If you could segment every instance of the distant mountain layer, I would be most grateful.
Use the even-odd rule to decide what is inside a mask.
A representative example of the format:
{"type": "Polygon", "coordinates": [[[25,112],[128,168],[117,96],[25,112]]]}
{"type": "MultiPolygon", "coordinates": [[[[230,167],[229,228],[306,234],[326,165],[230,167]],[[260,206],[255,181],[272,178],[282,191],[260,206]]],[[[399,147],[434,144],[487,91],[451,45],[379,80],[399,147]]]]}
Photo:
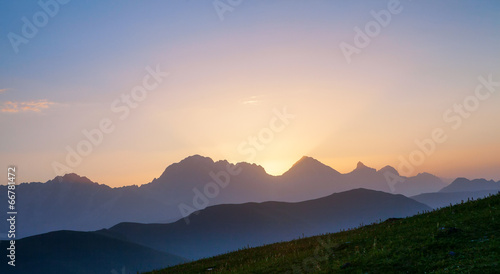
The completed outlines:
{"type": "Polygon", "coordinates": [[[434,208],[438,208],[463,202],[472,199],[482,198],[490,195],[494,195],[500,192],[500,181],[496,182],[492,180],[479,179],[469,180],[465,178],[457,178],[449,185],[434,193],[424,193],[410,197],[411,198],[434,208]]]}
{"type": "MultiPolygon", "coordinates": [[[[7,264],[8,257],[3,256],[0,268],[0,273],[35,273],[39,274],[60,273],[134,273],[156,269],[181,263],[187,261],[180,257],[139,245],[93,232],[58,231],[26,238],[16,241],[15,250],[16,248],[15,268],[7,264]]],[[[7,241],[0,241],[0,247],[4,252],[11,244],[7,241]]]]}
{"type": "MultiPolygon", "coordinates": [[[[361,163],[350,173],[342,174],[310,157],[303,157],[281,176],[270,176],[261,166],[247,163],[232,164],[225,161],[214,161],[207,157],[195,155],[168,166],[160,177],[145,185],[113,188],[93,182],[85,177],[71,174],[55,178],[45,183],[30,183],[17,186],[18,237],[24,237],[56,230],[76,230],[85,231],[106,228],[121,222],[161,223],[172,222],[195,211],[209,206],[221,204],[274,201],[296,202],[319,198],[332,193],[361,188],[413,195],[436,191],[446,186],[440,179],[430,174],[425,173],[409,178],[401,177],[394,168],[388,166],[378,171],[361,163]]],[[[3,232],[8,223],[2,222],[0,228],[3,232]]],[[[6,194],[6,186],[0,186],[0,191],[6,194]]],[[[6,217],[6,211],[1,211],[0,218],[6,217]]]]}
{"type": "Polygon", "coordinates": [[[470,200],[474,200],[492,195],[498,194],[500,190],[485,190],[481,191],[477,191],[455,192],[447,192],[425,193],[410,197],[417,201],[427,205],[435,209],[447,206],[469,201],[470,200]]]}
{"type": "Polygon", "coordinates": [[[318,236],[242,250],[153,272],[146,274],[190,273],[228,273],[375,273],[499,273],[500,262],[499,257],[500,238],[498,234],[500,226],[500,194],[485,199],[451,207],[399,220],[388,220],[382,223],[345,232],[318,236]]]}
{"type": "Polygon", "coordinates": [[[465,178],[458,178],[449,185],[438,192],[468,192],[473,191],[496,190],[500,190],[500,181],[496,182],[492,180],[479,179],[469,180],[465,178]]]}
{"type": "Polygon", "coordinates": [[[212,206],[191,215],[188,222],[183,219],[171,224],[153,224],[121,223],[109,229],[99,232],[110,235],[118,235],[130,241],[159,250],[172,253],[191,259],[196,259],[215,255],[235,250],[249,246],[255,246],[324,233],[337,231],[394,217],[405,217],[431,209],[427,206],[402,195],[389,194],[384,192],[362,189],[356,189],[345,192],[338,193],[319,199],[295,203],[275,202],[253,203],[212,206]]]}

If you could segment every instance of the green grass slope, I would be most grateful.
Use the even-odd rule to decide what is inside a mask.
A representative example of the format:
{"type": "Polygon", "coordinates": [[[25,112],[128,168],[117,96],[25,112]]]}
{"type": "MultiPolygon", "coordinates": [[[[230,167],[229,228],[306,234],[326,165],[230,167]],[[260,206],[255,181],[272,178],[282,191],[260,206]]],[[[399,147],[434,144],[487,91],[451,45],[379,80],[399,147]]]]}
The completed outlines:
{"type": "Polygon", "coordinates": [[[403,273],[496,273],[500,270],[500,194],[490,197],[403,219],[390,219],[378,224],[374,224],[351,230],[247,249],[151,272],[152,273],[219,273],[223,272],[242,273],[403,273]]]}

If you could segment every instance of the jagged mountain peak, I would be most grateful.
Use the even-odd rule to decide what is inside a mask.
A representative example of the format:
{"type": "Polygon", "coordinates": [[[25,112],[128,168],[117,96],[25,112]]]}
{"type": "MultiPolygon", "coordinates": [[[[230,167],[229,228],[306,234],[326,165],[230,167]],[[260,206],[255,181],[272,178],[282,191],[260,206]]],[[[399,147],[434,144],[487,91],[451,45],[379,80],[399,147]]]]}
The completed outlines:
{"type": "MultiPolygon", "coordinates": [[[[243,162],[239,162],[235,165],[238,167],[240,167],[244,170],[249,170],[256,171],[260,173],[264,173],[266,174],[268,173],[264,170],[266,169],[260,165],[253,163],[243,162]]],[[[225,162],[230,165],[233,166],[233,164],[229,163],[225,162]]]]}
{"type": "Polygon", "coordinates": [[[423,173],[419,173],[414,177],[421,178],[432,178],[439,179],[439,178],[432,174],[425,172],[421,172],[423,173]]]}
{"type": "Polygon", "coordinates": [[[382,174],[389,173],[393,174],[394,175],[398,176],[400,175],[398,171],[393,167],[389,165],[388,165],[384,167],[379,170],[378,172],[382,174]]]}
{"type": "Polygon", "coordinates": [[[360,161],[357,164],[356,169],[353,170],[353,172],[374,172],[377,171],[373,168],[367,166],[360,161]]]}
{"type": "Polygon", "coordinates": [[[314,158],[308,156],[304,156],[299,160],[293,164],[291,168],[282,175],[293,175],[304,174],[310,172],[316,172],[322,170],[337,173],[335,174],[340,174],[340,173],[329,166],[326,165],[322,163],[314,158]]]}
{"type": "Polygon", "coordinates": [[[48,181],[51,182],[71,183],[79,183],[94,184],[94,182],[84,176],[79,176],[78,174],[74,173],[69,173],[62,176],[57,176],[52,180],[48,181]]]}
{"type": "Polygon", "coordinates": [[[307,156],[303,156],[291,167],[299,165],[325,165],[316,159],[312,157],[307,156]]]}
{"type": "Polygon", "coordinates": [[[356,169],[360,169],[367,168],[367,166],[360,161],[357,163],[357,165],[356,169]]]}
{"type": "Polygon", "coordinates": [[[213,164],[214,162],[210,157],[200,156],[202,155],[196,154],[187,157],[179,162],[179,164],[192,164],[196,165],[205,164],[213,164]]]}
{"type": "Polygon", "coordinates": [[[466,178],[460,177],[456,179],[449,185],[440,190],[440,192],[451,192],[466,191],[493,190],[500,190],[500,182],[496,182],[493,180],[487,180],[483,178],[470,180],[466,178]]]}
{"type": "Polygon", "coordinates": [[[162,179],[171,172],[196,172],[194,171],[199,170],[210,169],[215,163],[210,157],[206,157],[196,154],[195,155],[189,156],[185,158],[179,162],[169,165],[158,179],[162,179]]]}

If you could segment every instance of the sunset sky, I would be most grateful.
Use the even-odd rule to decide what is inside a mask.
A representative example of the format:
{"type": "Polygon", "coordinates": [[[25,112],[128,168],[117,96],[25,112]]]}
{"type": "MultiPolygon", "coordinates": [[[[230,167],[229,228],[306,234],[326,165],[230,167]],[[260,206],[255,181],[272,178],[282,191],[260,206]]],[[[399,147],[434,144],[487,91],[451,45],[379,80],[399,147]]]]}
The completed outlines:
{"type": "MultiPolygon", "coordinates": [[[[0,8],[0,166],[17,165],[19,182],[46,181],[56,177],[55,162],[97,182],[117,186],[146,183],[159,176],[168,165],[194,154],[235,162],[248,161],[262,165],[270,174],[280,175],[304,155],[311,156],[343,173],[351,171],[359,161],[378,169],[388,164],[398,168],[402,158],[407,159],[420,147],[414,141],[431,138],[437,127],[446,138],[413,169],[412,175],[425,171],[445,178],[467,177],[500,180],[500,1],[401,1],[398,5],[389,1],[263,1],[245,0],[223,13],[217,11],[212,1],[71,1],[58,7],[46,21],[31,38],[23,36],[24,16],[31,24],[36,20],[43,20],[43,8],[34,1],[1,3],[0,8]],[[388,10],[388,5],[397,5],[399,12],[391,14],[389,22],[370,38],[370,43],[347,58],[340,47],[342,43],[355,47],[356,27],[364,31],[366,25],[375,23],[373,13],[388,10]],[[75,150],[82,141],[90,143],[82,132],[98,128],[104,119],[112,129],[72,168],[67,162],[68,148],[75,150]],[[144,77],[157,68],[168,74],[125,114],[123,98],[142,85],[144,77]],[[284,122],[276,112],[290,113],[290,118],[284,122]],[[22,37],[24,42],[12,45],[12,37],[22,37]],[[490,80],[494,85],[482,86],[481,79],[490,80]],[[253,137],[259,142],[255,147],[250,144],[253,137]]],[[[153,76],[148,76],[149,85],[156,84],[153,76]]]]}

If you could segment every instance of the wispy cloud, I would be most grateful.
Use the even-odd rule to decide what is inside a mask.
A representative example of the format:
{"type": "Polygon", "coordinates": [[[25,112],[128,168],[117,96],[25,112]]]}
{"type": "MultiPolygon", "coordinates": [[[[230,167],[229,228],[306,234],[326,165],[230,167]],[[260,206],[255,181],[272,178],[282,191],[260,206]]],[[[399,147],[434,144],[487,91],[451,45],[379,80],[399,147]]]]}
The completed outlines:
{"type": "Polygon", "coordinates": [[[245,98],[239,102],[241,102],[241,104],[248,105],[256,105],[261,103],[263,99],[264,96],[262,95],[258,95],[256,96],[252,96],[245,98]]]}
{"type": "Polygon", "coordinates": [[[8,90],[6,89],[0,89],[0,94],[4,93],[4,92],[8,90]]]}
{"type": "Polygon", "coordinates": [[[249,104],[256,104],[260,101],[256,100],[246,100],[241,103],[246,104],[248,105],[249,104]]]}
{"type": "Polygon", "coordinates": [[[0,106],[0,112],[14,113],[23,112],[40,112],[44,109],[46,109],[55,104],[54,102],[51,102],[45,99],[41,99],[43,100],[27,101],[21,102],[7,101],[3,102],[0,106]]]}

